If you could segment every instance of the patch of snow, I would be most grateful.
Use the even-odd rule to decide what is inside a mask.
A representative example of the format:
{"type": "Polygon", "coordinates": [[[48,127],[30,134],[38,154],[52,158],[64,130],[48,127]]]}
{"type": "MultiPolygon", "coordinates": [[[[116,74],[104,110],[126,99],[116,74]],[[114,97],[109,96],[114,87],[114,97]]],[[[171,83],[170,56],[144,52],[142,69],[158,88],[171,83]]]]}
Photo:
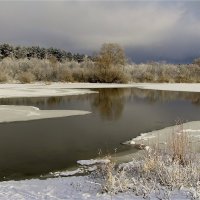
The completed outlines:
{"type": "MultiPolygon", "coordinates": [[[[141,196],[137,196],[131,192],[121,193],[114,195],[107,194],[105,193],[101,194],[101,184],[97,183],[92,179],[87,176],[79,176],[77,177],[64,177],[52,178],[44,180],[35,179],[19,181],[10,181],[0,182],[0,200],[17,200],[21,199],[26,200],[69,200],[82,200],[86,199],[91,200],[97,199],[98,200],[111,200],[109,199],[118,200],[141,200],[145,199],[141,196]]],[[[184,190],[170,191],[170,199],[175,200],[184,200],[191,199],[190,191],[184,190]]],[[[152,200],[158,200],[157,196],[153,191],[149,198],[152,200]]],[[[162,198],[162,192],[158,195],[162,198]]]]}
{"type": "Polygon", "coordinates": [[[81,160],[77,161],[78,164],[84,166],[86,166],[98,164],[106,164],[110,162],[110,160],[108,159],[91,159],[89,160],[81,160]]]}
{"type": "Polygon", "coordinates": [[[95,165],[93,166],[91,166],[87,168],[87,171],[92,172],[96,170],[97,170],[97,166],[95,165]]]}
{"type": "Polygon", "coordinates": [[[96,91],[92,91],[88,89],[81,89],[75,88],[77,89],[69,88],[68,88],[66,84],[56,84],[54,83],[50,85],[40,84],[34,83],[36,84],[0,84],[0,98],[6,98],[25,97],[44,97],[59,96],[76,95],[80,95],[93,93],[97,93],[96,91]]]}
{"type": "Polygon", "coordinates": [[[124,145],[135,145],[136,143],[133,139],[122,143],[124,145]]]}
{"type": "MultiPolygon", "coordinates": [[[[97,166],[95,165],[91,165],[93,166],[83,166],[78,168],[74,170],[68,171],[70,170],[65,171],[51,172],[49,173],[52,178],[52,176],[55,177],[65,177],[74,176],[86,174],[86,173],[95,171],[96,169],[97,171],[97,166]]],[[[41,177],[43,177],[42,175],[41,177]]]]}
{"type": "Polygon", "coordinates": [[[161,90],[172,91],[192,92],[200,92],[200,83],[139,83],[134,86],[141,89],[161,90]]]}
{"type": "Polygon", "coordinates": [[[41,114],[34,112],[29,112],[27,115],[27,117],[32,116],[39,116],[41,114]]]}
{"type": "Polygon", "coordinates": [[[182,131],[187,133],[192,132],[200,132],[200,129],[194,130],[196,129],[185,129],[182,131]]]}
{"type": "Polygon", "coordinates": [[[40,109],[35,107],[29,106],[23,106],[5,105],[0,105],[0,123],[5,122],[24,121],[41,119],[54,118],[71,116],[76,115],[84,115],[89,114],[91,113],[87,111],[73,110],[38,110],[40,109]]]}
{"type": "Polygon", "coordinates": [[[151,148],[149,146],[145,146],[144,149],[145,150],[149,152],[150,150],[151,152],[151,148]]]}
{"type": "Polygon", "coordinates": [[[79,168],[78,169],[71,171],[67,171],[59,172],[49,173],[52,175],[56,177],[60,176],[64,176],[69,177],[67,176],[72,176],[83,173],[85,171],[83,169],[79,168]]]}

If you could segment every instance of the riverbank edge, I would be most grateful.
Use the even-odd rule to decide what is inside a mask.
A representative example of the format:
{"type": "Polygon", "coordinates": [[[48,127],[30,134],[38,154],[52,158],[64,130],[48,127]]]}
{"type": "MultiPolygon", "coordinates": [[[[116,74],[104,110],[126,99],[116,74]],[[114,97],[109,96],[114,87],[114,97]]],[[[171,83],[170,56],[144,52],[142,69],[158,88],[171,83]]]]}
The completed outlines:
{"type": "Polygon", "coordinates": [[[25,97],[43,97],[60,96],[73,95],[88,94],[96,92],[92,91],[88,89],[112,88],[135,88],[153,90],[173,91],[182,92],[200,92],[200,83],[140,83],[118,84],[95,83],[45,83],[41,82],[43,83],[36,82],[38,83],[26,84],[14,84],[10,83],[0,84],[0,98],[4,98],[25,97]]]}

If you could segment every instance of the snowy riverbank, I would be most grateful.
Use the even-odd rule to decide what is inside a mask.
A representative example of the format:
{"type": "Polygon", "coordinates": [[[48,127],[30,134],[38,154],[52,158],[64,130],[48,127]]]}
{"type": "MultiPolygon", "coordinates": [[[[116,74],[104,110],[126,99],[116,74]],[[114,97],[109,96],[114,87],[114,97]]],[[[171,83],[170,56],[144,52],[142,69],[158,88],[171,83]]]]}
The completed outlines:
{"type": "Polygon", "coordinates": [[[200,83],[141,83],[119,84],[111,84],[89,83],[52,83],[48,84],[42,83],[35,83],[31,84],[0,84],[0,98],[26,97],[42,97],[55,96],[78,95],[83,94],[94,93],[95,92],[87,89],[108,88],[136,88],[145,89],[160,90],[177,91],[196,92],[200,92],[200,83]]]}
{"type": "MultiPolygon", "coordinates": [[[[97,199],[102,200],[111,200],[109,199],[118,200],[127,200],[131,199],[140,200],[144,199],[140,196],[137,196],[132,193],[120,193],[116,195],[102,194],[100,185],[96,183],[92,179],[87,176],[80,176],[78,177],[54,178],[43,180],[34,179],[32,180],[16,181],[0,182],[0,200],[10,199],[15,200],[23,199],[26,200],[56,200],[72,200],[76,199],[79,200],[86,199],[93,200],[97,199]]],[[[171,199],[176,200],[183,200],[190,199],[189,196],[190,192],[186,190],[176,191],[171,192],[171,199]]],[[[157,200],[156,195],[152,193],[151,198],[153,200],[157,200]]]]}

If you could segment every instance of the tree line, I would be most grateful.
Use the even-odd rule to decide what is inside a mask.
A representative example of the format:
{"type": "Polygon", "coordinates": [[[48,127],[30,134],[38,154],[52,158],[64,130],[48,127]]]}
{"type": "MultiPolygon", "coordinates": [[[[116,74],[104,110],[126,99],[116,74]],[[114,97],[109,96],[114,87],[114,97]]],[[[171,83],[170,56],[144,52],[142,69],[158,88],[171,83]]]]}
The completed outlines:
{"type": "Polygon", "coordinates": [[[31,59],[29,58],[48,59],[55,59],[60,62],[64,61],[65,60],[81,62],[83,62],[85,57],[89,58],[87,59],[92,59],[91,57],[84,54],[80,54],[78,53],[74,54],[70,52],[67,52],[63,50],[51,47],[49,48],[45,48],[37,46],[23,47],[25,46],[15,46],[5,43],[4,44],[0,44],[0,59],[3,59],[7,57],[12,57],[18,59],[26,58],[31,59]]]}

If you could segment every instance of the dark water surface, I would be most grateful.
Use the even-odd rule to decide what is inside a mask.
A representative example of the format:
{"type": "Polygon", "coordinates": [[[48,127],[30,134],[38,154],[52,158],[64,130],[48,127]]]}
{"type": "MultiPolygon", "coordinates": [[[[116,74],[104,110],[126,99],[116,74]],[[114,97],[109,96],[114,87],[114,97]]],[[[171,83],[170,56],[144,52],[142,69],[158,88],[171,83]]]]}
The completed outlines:
{"type": "Polygon", "coordinates": [[[117,151],[124,151],[120,143],[137,136],[142,133],[174,125],[176,120],[181,119],[185,121],[189,121],[200,120],[200,93],[178,92],[174,92],[132,89],[99,89],[97,94],[89,94],[76,96],[37,98],[23,98],[1,99],[0,105],[27,105],[39,107],[41,109],[71,109],[92,111],[92,114],[81,116],[73,116],[69,117],[22,122],[4,123],[0,124],[0,180],[15,179],[21,179],[33,177],[37,177],[42,174],[46,174],[52,171],[62,170],[75,165],[77,160],[82,159],[88,159],[98,156],[99,150],[104,154],[113,153],[117,147],[117,151]]]}

